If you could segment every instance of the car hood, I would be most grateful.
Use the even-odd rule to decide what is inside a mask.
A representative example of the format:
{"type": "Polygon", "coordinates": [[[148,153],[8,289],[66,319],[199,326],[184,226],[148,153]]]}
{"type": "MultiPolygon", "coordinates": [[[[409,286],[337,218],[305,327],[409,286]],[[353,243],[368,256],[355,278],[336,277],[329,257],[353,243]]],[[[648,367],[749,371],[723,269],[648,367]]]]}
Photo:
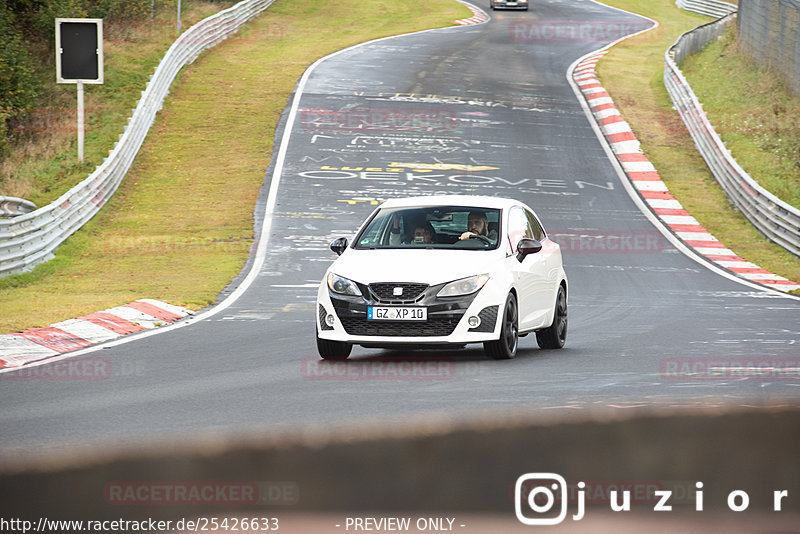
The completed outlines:
{"type": "Polygon", "coordinates": [[[501,251],[448,250],[434,249],[412,250],[363,250],[349,249],[332,265],[331,270],[341,276],[366,284],[378,282],[409,282],[435,285],[479,274],[492,273],[502,255],[501,251]]]}

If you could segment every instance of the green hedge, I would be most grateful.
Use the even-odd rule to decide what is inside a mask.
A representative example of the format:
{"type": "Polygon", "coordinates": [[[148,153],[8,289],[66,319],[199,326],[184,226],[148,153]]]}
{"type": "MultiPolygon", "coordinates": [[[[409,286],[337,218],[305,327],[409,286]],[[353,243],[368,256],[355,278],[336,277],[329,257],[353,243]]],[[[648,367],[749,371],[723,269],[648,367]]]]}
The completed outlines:
{"type": "Polygon", "coordinates": [[[36,106],[39,93],[41,88],[34,70],[34,59],[24,44],[22,32],[15,23],[15,17],[6,5],[0,5],[0,156],[6,153],[8,144],[9,126],[14,120],[30,111],[36,106]]]}
{"type": "MultiPolygon", "coordinates": [[[[37,106],[42,89],[41,79],[46,79],[53,68],[53,52],[55,28],[54,19],[59,17],[68,18],[101,18],[111,23],[123,20],[143,20],[149,18],[151,13],[151,0],[4,0],[0,6],[0,158],[7,154],[10,138],[14,136],[14,124],[24,124],[26,115],[37,106]]],[[[155,5],[158,9],[173,0],[156,0],[155,5]]]]}

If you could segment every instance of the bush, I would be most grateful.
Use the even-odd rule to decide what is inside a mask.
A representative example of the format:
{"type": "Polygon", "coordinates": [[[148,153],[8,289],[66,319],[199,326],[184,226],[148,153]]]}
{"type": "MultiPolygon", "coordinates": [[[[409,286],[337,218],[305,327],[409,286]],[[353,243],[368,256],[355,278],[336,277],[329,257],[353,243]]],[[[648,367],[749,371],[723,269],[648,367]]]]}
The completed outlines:
{"type": "Polygon", "coordinates": [[[31,31],[36,38],[52,43],[54,39],[54,18],[101,18],[110,22],[121,20],[141,20],[150,17],[150,0],[47,0],[36,6],[35,12],[31,13],[29,23],[31,31]]]}
{"type": "Polygon", "coordinates": [[[90,11],[92,18],[103,18],[110,21],[123,20],[140,20],[150,16],[151,8],[150,0],[95,0],[95,4],[90,11]]]}
{"type": "Polygon", "coordinates": [[[35,38],[49,44],[54,43],[55,35],[55,18],[85,18],[89,17],[89,12],[90,4],[88,0],[48,0],[42,3],[38,10],[30,15],[29,28],[35,38]]]}
{"type": "Polygon", "coordinates": [[[15,16],[7,9],[6,5],[1,5],[0,10],[0,157],[7,152],[8,129],[10,122],[24,115],[35,107],[41,87],[35,75],[33,58],[23,43],[21,33],[15,24],[15,16]]]}

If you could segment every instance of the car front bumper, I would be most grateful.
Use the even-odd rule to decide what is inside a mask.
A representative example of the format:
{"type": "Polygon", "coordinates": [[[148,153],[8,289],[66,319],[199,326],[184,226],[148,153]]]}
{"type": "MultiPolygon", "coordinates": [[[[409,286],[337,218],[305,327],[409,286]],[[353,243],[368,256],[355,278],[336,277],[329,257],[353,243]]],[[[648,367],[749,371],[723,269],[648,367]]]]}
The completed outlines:
{"type": "Polygon", "coordinates": [[[374,347],[405,345],[461,345],[495,340],[499,338],[500,322],[497,317],[505,298],[504,292],[501,303],[493,290],[491,279],[483,288],[474,294],[460,297],[439,298],[434,296],[441,286],[431,286],[422,298],[413,304],[388,304],[377,300],[362,286],[362,297],[354,297],[332,294],[324,282],[319,286],[316,311],[317,336],[324,339],[374,347]],[[427,308],[427,321],[376,321],[367,319],[367,307],[372,306],[396,306],[423,307],[427,308]],[[479,317],[481,324],[472,328],[468,322],[470,317],[479,317]],[[325,319],[333,314],[333,324],[329,325],[325,319]]]}

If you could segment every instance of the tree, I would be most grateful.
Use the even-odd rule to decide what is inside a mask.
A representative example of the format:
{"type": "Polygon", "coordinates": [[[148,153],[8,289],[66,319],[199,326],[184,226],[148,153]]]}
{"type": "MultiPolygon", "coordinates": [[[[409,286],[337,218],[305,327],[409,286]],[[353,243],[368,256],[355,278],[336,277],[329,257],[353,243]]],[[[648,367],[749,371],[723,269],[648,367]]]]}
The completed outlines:
{"type": "Polygon", "coordinates": [[[32,110],[36,105],[38,96],[41,89],[34,72],[32,56],[23,43],[21,33],[17,25],[14,14],[9,10],[7,5],[1,5],[0,10],[0,155],[4,154],[7,149],[7,140],[9,132],[9,127],[12,122],[32,110]]]}

